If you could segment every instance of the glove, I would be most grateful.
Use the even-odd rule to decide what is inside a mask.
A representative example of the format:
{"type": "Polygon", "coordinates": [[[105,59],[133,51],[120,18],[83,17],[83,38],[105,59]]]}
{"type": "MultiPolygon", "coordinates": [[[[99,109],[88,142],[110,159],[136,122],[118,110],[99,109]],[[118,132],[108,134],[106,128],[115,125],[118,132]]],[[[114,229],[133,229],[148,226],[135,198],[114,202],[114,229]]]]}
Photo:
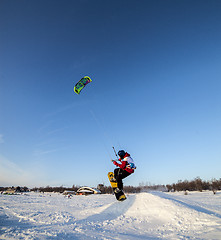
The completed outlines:
{"type": "Polygon", "coordinates": [[[113,164],[117,166],[117,162],[115,161],[113,161],[113,164]]]}

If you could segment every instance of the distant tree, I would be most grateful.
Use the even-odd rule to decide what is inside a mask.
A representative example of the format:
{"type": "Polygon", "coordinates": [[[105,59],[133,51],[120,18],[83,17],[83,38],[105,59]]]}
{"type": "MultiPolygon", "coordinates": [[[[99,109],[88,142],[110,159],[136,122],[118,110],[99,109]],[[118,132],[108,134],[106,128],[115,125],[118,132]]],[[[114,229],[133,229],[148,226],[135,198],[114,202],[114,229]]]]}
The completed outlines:
{"type": "Polygon", "coordinates": [[[168,192],[172,191],[173,188],[172,185],[167,184],[166,187],[168,191],[168,192]]]}
{"type": "Polygon", "coordinates": [[[76,192],[79,188],[78,186],[73,185],[71,189],[71,190],[76,192]]]}
{"type": "Polygon", "coordinates": [[[196,186],[195,181],[190,181],[188,185],[188,190],[191,191],[196,191],[196,186]]]}
{"type": "Polygon", "coordinates": [[[203,180],[202,185],[203,190],[210,190],[210,182],[208,181],[204,181],[203,180]]]}
{"type": "Polygon", "coordinates": [[[105,188],[104,184],[98,184],[97,187],[97,189],[101,191],[102,194],[105,190],[105,188]]]}
{"type": "Polygon", "coordinates": [[[0,191],[2,192],[7,190],[9,188],[7,187],[0,187],[0,191]]]}
{"type": "Polygon", "coordinates": [[[24,192],[28,192],[29,191],[28,187],[24,186],[23,189],[24,192]]]}
{"type": "Polygon", "coordinates": [[[220,181],[216,180],[217,179],[212,179],[211,183],[211,187],[214,194],[216,194],[217,190],[221,189],[220,188],[220,181]]]}
{"type": "Polygon", "coordinates": [[[127,193],[139,193],[140,192],[142,188],[140,187],[126,186],[124,188],[124,192],[127,193]]]}
{"type": "Polygon", "coordinates": [[[195,178],[195,180],[196,190],[202,192],[203,188],[203,184],[201,179],[202,178],[199,177],[195,178]]]}
{"type": "Polygon", "coordinates": [[[20,186],[17,186],[15,189],[16,192],[21,192],[22,191],[20,186]]]}

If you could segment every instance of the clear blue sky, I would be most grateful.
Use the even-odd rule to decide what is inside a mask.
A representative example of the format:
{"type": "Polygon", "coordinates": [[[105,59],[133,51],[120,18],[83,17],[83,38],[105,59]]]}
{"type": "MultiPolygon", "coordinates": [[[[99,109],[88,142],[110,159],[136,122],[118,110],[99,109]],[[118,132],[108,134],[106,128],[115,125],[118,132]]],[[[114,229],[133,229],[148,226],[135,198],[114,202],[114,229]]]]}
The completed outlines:
{"type": "Polygon", "coordinates": [[[221,0],[198,1],[98,0],[62,1],[47,0],[29,1],[1,0],[0,7],[0,186],[16,185],[37,186],[61,186],[84,185],[97,186],[100,182],[108,185],[107,172],[115,169],[110,159],[115,157],[112,148],[123,149],[130,153],[137,165],[136,173],[125,179],[125,184],[137,186],[141,183],[164,184],[176,182],[180,179],[192,179],[198,176],[205,180],[221,177],[221,12],[221,0]],[[91,76],[92,82],[78,95],[73,92],[73,86],[85,75],[91,76]]]}

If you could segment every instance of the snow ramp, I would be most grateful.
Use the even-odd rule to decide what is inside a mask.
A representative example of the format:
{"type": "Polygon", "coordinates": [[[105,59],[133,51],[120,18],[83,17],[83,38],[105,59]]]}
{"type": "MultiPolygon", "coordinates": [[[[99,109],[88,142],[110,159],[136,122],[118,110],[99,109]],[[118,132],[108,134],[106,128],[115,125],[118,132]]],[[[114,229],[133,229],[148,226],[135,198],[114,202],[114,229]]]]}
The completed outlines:
{"type": "Polygon", "coordinates": [[[181,204],[173,199],[167,198],[162,193],[158,195],[155,193],[141,193],[139,194],[135,194],[129,195],[127,201],[119,202],[114,201],[113,203],[109,204],[100,212],[89,216],[78,223],[75,230],[79,230],[89,237],[93,236],[91,232],[95,231],[99,239],[175,239],[221,239],[221,220],[205,213],[194,208],[190,208],[189,205],[181,204]],[[88,236],[85,232],[90,233],[88,236]]]}

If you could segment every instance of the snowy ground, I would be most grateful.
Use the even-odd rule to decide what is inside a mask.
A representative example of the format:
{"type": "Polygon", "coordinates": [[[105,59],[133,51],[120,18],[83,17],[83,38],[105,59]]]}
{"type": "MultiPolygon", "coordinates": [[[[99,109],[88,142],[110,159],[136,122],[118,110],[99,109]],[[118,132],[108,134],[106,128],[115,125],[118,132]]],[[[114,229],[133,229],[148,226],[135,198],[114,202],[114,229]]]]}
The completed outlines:
{"type": "Polygon", "coordinates": [[[211,192],[196,192],[185,195],[182,193],[170,193],[154,192],[128,195],[128,199],[123,202],[116,202],[114,195],[104,195],[74,196],[70,199],[66,198],[62,195],[53,193],[51,194],[28,193],[27,195],[0,195],[0,239],[96,239],[132,239],[206,239],[210,240],[221,239],[221,191],[215,195],[211,192]]]}

